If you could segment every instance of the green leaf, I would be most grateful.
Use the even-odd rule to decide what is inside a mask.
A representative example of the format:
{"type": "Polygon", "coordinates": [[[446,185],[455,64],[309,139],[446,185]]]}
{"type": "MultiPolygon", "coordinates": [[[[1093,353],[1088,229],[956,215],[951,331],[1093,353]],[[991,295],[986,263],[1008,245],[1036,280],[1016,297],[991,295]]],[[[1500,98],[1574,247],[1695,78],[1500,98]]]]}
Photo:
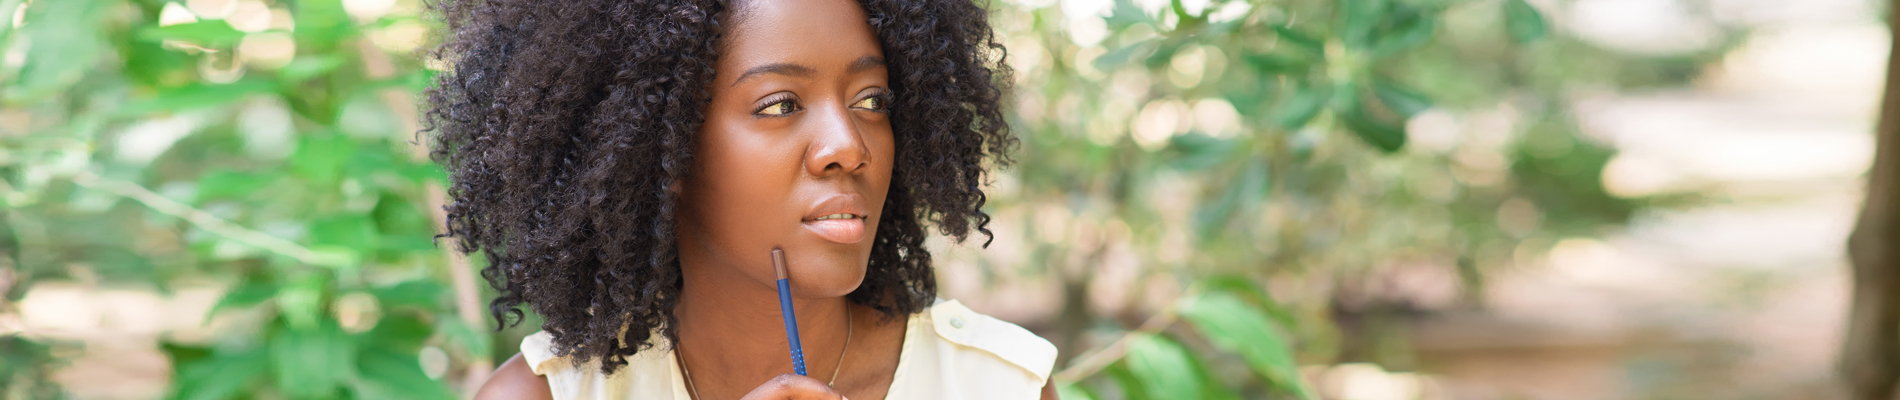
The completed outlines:
{"type": "Polygon", "coordinates": [[[1340,21],[1337,35],[1346,46],[1357,49],[1370,47],[1373,42],[1375,30],[1385,15],[1389,6],[1386,0],[1340,0],[1336,2],[1339,8],[1340,21]]]}
{"type": "Polygon", "coordinates": [[[1216,233],[1232,225],[1234,215],[1241,212],[1243,208],[1260,203],[1260,198],[1264,195],[1272,177],[1269,170],[1269,165],[1261,159],[1256,158],[1244,163],[1242,172],[1234,177],[1234,181],[1227,185],[1222,185],[1221,194],[1217,200],[1196,210],[1194,214],[1194,226],[1199,237],[1204,239],[1216,237],[1216,233]]]}
{"type": "Polygon", "coordinates": [[[324,292],[329,283],[328,277],[324,274],[313,271],[301,271],[290,283],[279,288],[276,302],[281,316],[293,329],[304,330],[316,329],[322,320],[324,292]]]}
{"type": "Polygon", "coordinates": [[[276,178],[272,174],[218,169],[208,172],[200,177],[197,182],[197,201],[201,204],[209,200],[221,198],[243,198],[257,193],[262,189],[275,182],[276,178]]]}
{"type": "Polygon", "coordinates": [[[360,354],[357,366],[361,374],[355,386],[359,393],[359,398],[376,399],[437,399],[448,400],[456,397],[442,383],[428,377],[423,371],[419,363],[413,355],[392,353],[383,351],[365,351],[360,354]]]}
{"type": "Polygon", "coordinates": [[[301,137],[296,151],[289,161],[291,171],[314,181],[326,183],[335,181],[341,175],[345,161],[349,160],[355,144],[349,137],[333,134],[319,134],[301,137]]]}
{"type": "Polygon", "coordinates": [[[1323,42],[1315,38],[1311,35],[1301,32],[1289,26],[1281,25],[1273,28],[1280,43],[1288,44],[1301,51],[1311,56],[1319,57],[1323,57],[1325,53],[1323,42]]]}
{"type": "Polygon", "coordinates": [[[484,331],[478,330],[459,318],[448,317],[438,319],[437,330],[445,335],[452,341],[460,344],[471,353],[480,358],[489,356],[492,351],[492,342],[484,331]]]}
{"type": "Polygon", "coordinates": [[[338,387],[355,378],[356,350],[349,337],[338,328],[333,321],[326,320],[311,329],[279,329],[269,338],[269,348],[276,385],[288,397],[300,399],[330,398],[336,395],[338,387]]]}
{"type": "Polygon", "coordinates": [[[448,176],[445,170],[439,165],[432,163],[413,163],[399,169],[398,174],[403,177],[417,183],[434,182],[447,185],[448,176]]]}
{"type": "Polygon", "coordinates": [[[423,345],[436,331],[435,327],[423,319],[430,315],[410,310],[397,310],[385,309],[389,311],[379,320],[374,328],[364,334],[368,342],[381,350],[414,354],[421,349],[423,345]]]}
{"type": "Polygon", "coordinates": [[[1085,388],[1073,383],[1057,383],[1057,389],[1058,397],[1065,400],[1095,400],[1097,396],[1094,395],[1085,388]]]}
{"type": "Polygon", "coordinates": [[[1147,397],[1157,399],[1201,399],[1203,392],[1200,382],[1204,379],[1197,375],[1198,371],[1185,348],[1171,340],[1158,335],[1143,334],[1134,338],[1123,361],[1132,375],[1140,381],[1147,397]]]}
{"type": "Polygon", "coordinates": [[[248,387],[252,386],[270,370],[268,355],[263,351],[255,349],[233,354],[221,354],[186,364],[175,364],[174,391],[170,398],[181,400],[222,400],[237,397],[248,387]]]}
{"type": "Polygon", "coordinates": [[[1436,28],[1437,17],[1436,13],[1413,9],[1407,7],[1405,12],[1394,18],[1389,28],[1380,34],[1373,46],[1373,56],[1378,57],[1385,57],[1399,53],[1417,46],[1430,39],[1436,28]]]}
{"type": "Polygon", "coordinates": [[[1134,58],[1137,53],[1152,51],[1158,43],[1155,39],[1149,39],[1116,49],[1096,58],[1092,63],[1097,70],[1104,71],[1113,71],[1121,67],[1134,58]]]}
{"type": "MultiPolygon", "coordinates": [[[[16,13],[21,11],[19,6],[24,3],[24,0],[0,0],[0,21],[7,21],[10,23],[0,24],[0,43],[11,43],[7,39],[12,31],[13,27],[10,22],[14,20],[16,13]]],[[[5,45],[0,45],[1,49],[5,45]]]]}
{"type": "Polygon", "coordinates": [[[1394,122],[1385,121],[1368,113],[1364,105],[1359,102],[1353,102],[1343,106],[1337,113],[1348,129],[1369,144],[1386,153],[1392,153],[1402,149],[1407,141],[1407,135],[1402,121],[1394,122]]]}
{"type": "Polygon", "coordinates": [[[205,315],[206,322],[220,311],[235,308],[242,308],[254,306],[275,297],[278,292],[278,287],[272,283],[246,279],[226,293],[205,315]]]}
{"type": "Polygon", "coordinates": [[[370,249],[375,247],[379,237],[373,221],[367,215],[359,214],[338,214],[320,218],[311,223],[310,230],[311,243],[318,245],[328,245],[356,249],[370,249]]]}
{"type": "Polygon", "coordinates": [[[1104,370],[1107,374],[1120,388],[1123,396],[1130,400],[1148,400],[1152,398],[1148,396],[1149,391],[1145,389],[1141,378],[1130,371],[1125,362],[1112,364],[1104,370]]]}
{"type": "Polygon", "coordinates": [[[1302,55],[1288,54],[1284,52],[1271,52],[1267,53],[1249,54],[1244,57],[1246,64],[1259,72],[1272,75],[1294,75],[1303,73],[1311,69],[1314,60],[1302,55]]]}
{"type": "Polygon", "coordinates": [[[1233,154],[1245,148],[1236,144],[1240,140],[1215,138],[1201,133],[1172,136],[1164,154],[1166,164],[1172,168],[1184,171],[1201,171],[1219,164],[1228,159],[1233,154]]]}
{"type": "Polygon", "coordinates": [[[304,0],[295,2],[294,17],[295,30],[293,34],[300,49],[308,49],[318,53],[331,51],[344,44],[345,39],[352,34],[354,25],[345,11],[340,0],[304,0]]]}
{"type": "Polygon", "coordinates": [[[1372,87],[1374,96],[1388,109],[1401,116],[1407,118],[1414,116],[1432,106],[1431,100],[1422,94],[1416,92],[1388,81],[1380,80],[1375,80],[1372,87]]]}
{"type": "Polygon", "coordinates": [[[168,340],[161,340],[160,345],[160,349],[167,357],[173,366],[182,366],[194,364],[209,358],[213,355],[213,349],[208,347],[184,345],[172,342],[168,340]]]}
{"type": "Polygon", "coordinates": [[[416,307],[432,311],[442,308],[448,291],[445,287],[431,280],[423,279],[418,279],[372,290],[372,294],[377,298],[378,303],[383,309],[388,310],[404,307],[416,307]]]}
{"type": "Polygon", "coordinates": [[[1306,125],[1322,110],[1332,95],[1330,85],[1316,84],[1311,86],[1296,87],[1292,94],[1274,113],[1274,120],[1281,127],[1288,130],[1295,130],[1306,125]]]}
{"type": "Polygon", "coordinates": [[[1548,33],[1547,24],[1541,12],[1524,0],[1504,0],[1503,9],[1507,31],[1517,43],[1530,43],[1544,38],[1548,33]]]}
{"type": "Polygon", "coordinates": [[[267,81],[249,80],[242,80],[236,83],[211,85],[195,84],[164,90],[151,98],[130,103],[116,112],[121,115],[132,116],[158,112],[176,112],[221,106],[235,102],[253,94],[270,92],[276,89],[275,85],[267,81]]]}
{"type": "Polygon", "coordinates": [[[290,83],[296,83],[301,82],[328,74],[346,63],[345,58],[335,55],[315,55],[298,57],[278,70],[276,75],[281,82],[290,83]]]}
{"type": "Polygon", "coordinates": [[[203,47],[225,47],[239,42],[246,34],[233,28],[223,20],[211,19],[189,23],[185,23],[159,27],[148,27],[139,32],[138,37],[142,40],[151,41],[178,40],[191,42],[203,47]]]}
{"type": "MultiPolygon", "coordinates": [[[[27,6],[24,17],[27,22],[15,36],[6,39],[26,42],[26,56],[14,80],[10,82],[0,82],[0,92],[9,100],[27,100],[57,94],[82,79],[109,50],[101,37],[103,17],[114,7],[102,0],[62,0],[58,1],[36,1],[27,6]]],[[[6,50],[8,43],[0,42],[0,50],[6,50]]],[[[10,18],[0,24],[12,24],[10,18]]]]}
{"type": "Polygon", "coordinates": [[[1281,391],[1305,399],[1316,398],[1298,374],[1298,366],[1289,340],[1265,314],[1231,293],[1223,292],[1210,292],[1185,303],[1178,311],[1218,348],[1239,354],[1255,370],[1281,391]]]}

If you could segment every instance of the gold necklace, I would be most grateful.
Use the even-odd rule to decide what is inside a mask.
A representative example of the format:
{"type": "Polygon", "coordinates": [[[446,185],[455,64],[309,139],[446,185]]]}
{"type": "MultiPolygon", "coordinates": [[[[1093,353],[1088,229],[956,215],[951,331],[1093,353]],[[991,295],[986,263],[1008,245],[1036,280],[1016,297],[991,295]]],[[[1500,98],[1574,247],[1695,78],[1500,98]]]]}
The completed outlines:
{"type": "MultiPolygon", "coordinates": [[[[847,305],[847,335],[845,343],[842,349],[837,363],[834,367],[834,372],[827,383],[828,386],[834,386],[847,352],[853,335],[854,327],[854,323],[847,305]]],[[[675,352],[676,360],[682,372],[687,385],[689,389],[689,393],[692,399],[699,400],[700,396],[691,375],[690,370],[686,365],[683,355],[683,347],[675,346],[675,352]]]]}

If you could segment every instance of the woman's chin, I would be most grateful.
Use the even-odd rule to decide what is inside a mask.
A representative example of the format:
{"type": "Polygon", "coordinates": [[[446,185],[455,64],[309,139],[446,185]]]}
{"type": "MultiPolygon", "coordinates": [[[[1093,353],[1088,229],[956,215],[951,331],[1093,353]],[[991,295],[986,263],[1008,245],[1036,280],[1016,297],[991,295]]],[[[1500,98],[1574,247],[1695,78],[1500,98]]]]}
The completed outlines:
{"type": "Polygon", "coordinates": [[[793,253],[788,249],[787,267],[794,296],[801,298],[828,298],[844,296],[857,289],[862,283],[867,269],[868,257],[855,257],[844,254],[801,254],[793,253]]]}

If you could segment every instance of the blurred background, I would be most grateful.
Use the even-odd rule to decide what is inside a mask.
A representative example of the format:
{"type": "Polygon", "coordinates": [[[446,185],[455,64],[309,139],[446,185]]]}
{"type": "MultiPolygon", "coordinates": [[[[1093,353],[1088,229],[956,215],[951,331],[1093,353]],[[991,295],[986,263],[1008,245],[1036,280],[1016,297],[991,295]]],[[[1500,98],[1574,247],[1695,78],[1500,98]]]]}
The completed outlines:
{"type": "MultiPolygon", "coordinates": [[[[1065,398],[1542,399],[1850,399],[1836,361],[1844,354],[1900,364],[1900,355],[1846,345],[1854,280],[1846,244],[1865,198],[1890,44],[1886,4],[1871,0],[997,0],[992,18],[1015,72],[1011,124],[1024,143],[1015,164],[989,182],[995,244],[935,242],[942,296],[1030,328],[1062,349],[1056,377],[1065,398]]],[[[444,174],[415,148],[416,96],[446,64],[423,57],[441,33],[421,0],[0,0],[0,399],[463,398],[538,322],[499,331],[476,310],[490,292],[472,274],[483,262],[456,257],[430,241],[440,225],[444,174]]]]}

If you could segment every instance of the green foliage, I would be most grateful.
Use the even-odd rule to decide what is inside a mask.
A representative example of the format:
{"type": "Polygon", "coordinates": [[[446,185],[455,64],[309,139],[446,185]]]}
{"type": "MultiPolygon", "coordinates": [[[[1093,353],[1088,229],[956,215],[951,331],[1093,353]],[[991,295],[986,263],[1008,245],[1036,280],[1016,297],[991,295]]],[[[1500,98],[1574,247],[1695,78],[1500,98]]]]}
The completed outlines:
{"type": "Polygon", "coordinates": [[[1373,292],[1390,264],[1429,264],[1461,279],[1456,307],[1473,307],[1487,272],[1565,236],[1592,235],[1626,220],[1649,200],[1621,198],[1605,193],[1600,175],[1615,150],[1580,135],[1565,110],[1564,88],[1579,85],[1655,85],[1628,79],[1670,67],[1655,60],[1612,53],[1552,32],[1542,12],[1523,0],[1121,1],[1100,11],[1072,4],[1004,7],[996,17],[1018,75],[1017,110],[1011,123],[1024,138],[1023,159],[995,199],[997,220],[1020,227],[1027,259],[989,261],[1019,264],[1063,282],[1066,313],[1054,331],[1064,355],[1075,356],[1058,385],[1066,397],[1094,399],[1219,396],[1315,398],[1300,378],[1299,365],[1368,361],[1405,371],[1407,356],[1387,353],[1386,335],[1342,338],[1334,328],[1335,318],[1381,318],[1380,307],[1409,307],[1398,294],[1373,292]],[[1156,278],[1199,288],[1159,315],[1175,312],[1194,329],[1121,326],[1129,314],[1094,315],[1091,292],[1146,293],[1156,278]],[[1129,254],[1142,268],[1129,287],[1096,288],[1103,254],[1129,254]],[[1446,126],[1446,120],[1505,114],[1519,123],[1499,127],[1446,126]],[[1271,280],[1328,284],[1271,298],[1261,289],[1271,280]],[[1099,362],[1117,353],[1090,350],[1106,344],[1095,337],[1124,337],[1127,349],[1113,365],[1099,362]],[[1589,59],[1593,68],[1574,68],[1577,59],[1589,59]],[[1413,130],[1436,128],[1428,138],[1413,130]]]}
{"type": "MultiPolygon", "coordinates": [[[[270,28],[239,22],[258,14],[160,24],[160,10],[184,4],[125,0],[43,1],[29,3],[20,29],[0,31],[0,51],[25,48],[27,61],[17,68],[0,68],[0,119],[25,123],[0,129],[0,195],[5,201],[4,249],[20,282],[5,291],[12,300],[34,281],[89,276],[110,282],[166,286],[176,279],[192,277],[228,282],[229,288],[203,320],[240,315],[263,317],[231,319],[248,324],[208,343],[164,343],[175,370],[170,399],[286,398],[453,398],[446,384],[424,371],[419,354],[443,350],[460,360],[488,359],[491,345],[483,332],[451,317],[442,283],[448,263],[430,239],[435,230],[427,195],[445,175],[409,149],[414,129],[402,118],[414,105],[385,99],[411,98],[430,74],[412,55],[415,44],[370,43],[397,25],[417,23],[415,3],[380,17],[349,14],[338,0],[261,3],[290,18],[270,28]]],[[[34,344],[8,336],[7,366],[48,365],[46,360],[13,353],[34,344]]],[[[0,367],[0,385],[28,375],[0,367]]],[[[0,12],[12,13],[20,1],[0,1],[0,12]]]]}
{"type": "Polygon", "coordinates": [[[53,399],[64,398],[58,387],[51,381],[52,367],[56,365],[51,346],[35,342],[16,335],[0,335],[0,398],[15,399],[53,399]]]}
{"type": "MultiPolygon", "coordinates": [[[[1681,67],[1700,59],[1645,60],[1619,56],[1554,34],[1541,11],[1522,0],[1119,1],[1102,11],[999,5],[996,20],[1019,78],[1011,123],[1025,143],[1018,166],[993,187],[992,216],[1022,231],[997,238],[1023,242],[1007,261],[1063,282],[1065,301],[1086,302],[1094,269],[1108,253],[1134,254],[1143,286],[1173,278],[1190,291],[1173,306],[1154,311],[1157,325],[1129,328],[1078,303],[1051,337],[1120,337],[1091,370],[1069,370],[1057,384],[1064,398],[1316,398],[1300,377],[1299,366],[1340,362],[1343,354],[1369,354],[1372,362],[1402,363],[1362,349],[1391,347],[1338,338],[1333,317],[1377,314],[1334,307],[1399,259],[1455,267],[1473,294],[1487,271],[1536,244],[1621,223],[1645,203],[1606,194],[1599,176],[1614,150],[1577,135],[1558,94],[1570,84],[1655,85],[1687,79],[1681,67]],[[1433,141],[1418,132],[1420,117],[1448,113],[1507,113],[1517,124],[1495,140],[1433,141]],[[1264,281],[1329,282],[1306,293],[1266,293],[1264,281]]],[[[208,342],[163,344],[175,368],[170,398],[453,398],[452,392],[420,355],[440,351],[457,365],[494,358],[509,345],[453,316],[429,194],[446,176],[412,150],[411,99],[434,76],[392,32],[426,22],[407,0],[393,13],[369,16],[332,0],[265,1],[289,19],[258,27],[235,17],[159,24],[161,10],[183,4],[141,0],[18,0],[0,0],[0,55],[24,51],[22,62],[0,66],[0,244],[12,280],[0,299],[16,300],[36,281],[79,278],[166,288],[183,279],[222,281],[229,288],[203,320],[226,318],[242,325],[208,342]]],[[[0,396],[58,394],[45,379],[53,354],[44,344],[0,336],[0,396]]],[[[1066,358],[1107,344],[1059,340],[1066,358]]],[[[1148,294],[1144,286],[1113,290],[1148,294]]]]}

